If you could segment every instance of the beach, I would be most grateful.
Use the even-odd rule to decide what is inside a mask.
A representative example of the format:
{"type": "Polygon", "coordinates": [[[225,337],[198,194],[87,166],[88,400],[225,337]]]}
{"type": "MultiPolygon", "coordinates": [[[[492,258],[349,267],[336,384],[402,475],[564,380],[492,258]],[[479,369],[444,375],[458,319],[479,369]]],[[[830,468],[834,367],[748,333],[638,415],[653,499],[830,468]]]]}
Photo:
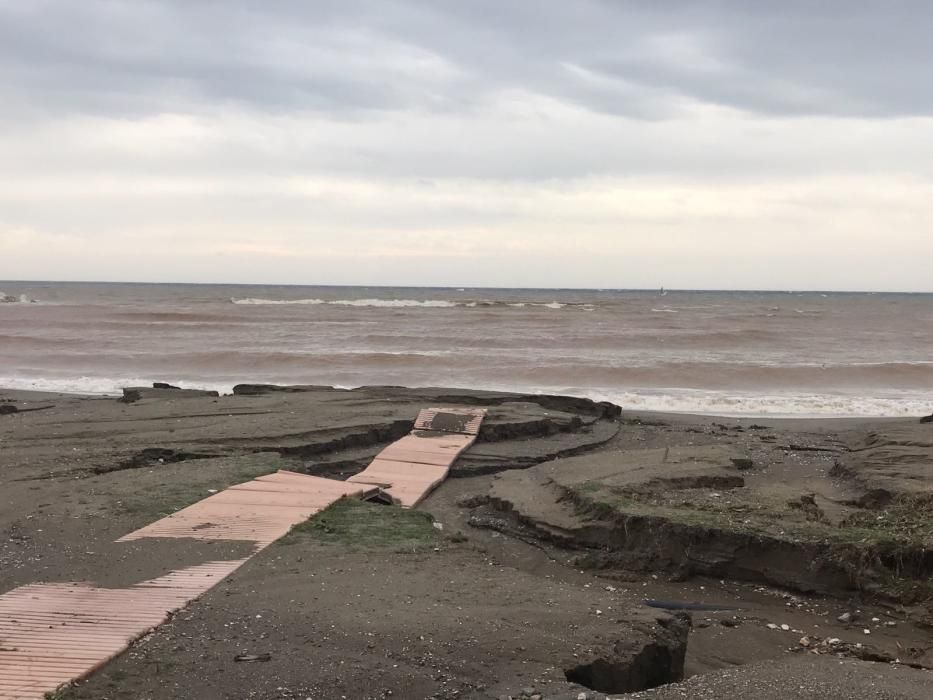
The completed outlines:
{"type": "Polygon", "coordinates": [[[929,580],[933,569],[928,468],[933,452],[933,426],[913,417],[800,419],[738,418],[647,412],[578,397],[439,388],[271,386],[256,382],[219,396],[142,386],[126,398],[0,389],[0,450],[0,594],[34,582],[89,582],[104,587],[125,587],[201,561],[242,558],[246,543],[190,540],[115,542],[119,537],[233,484],[281,469],[342,480],[362,470],[380,449],[408,432],[419,409],[437,405],[487,408],[478,442],[457,461],[448,479],[414,511],[361,503],[348,515],[324,514],[253,557],[246,565],[92,676],[59,695],[63,698],[333,698],[529,698],[619,697],[649,679],[677,682],[644,697],[709,697],[710,693],[759,698],[848,697],[855,686],[865,698],[926,698],[933,664],[929,580]]]}

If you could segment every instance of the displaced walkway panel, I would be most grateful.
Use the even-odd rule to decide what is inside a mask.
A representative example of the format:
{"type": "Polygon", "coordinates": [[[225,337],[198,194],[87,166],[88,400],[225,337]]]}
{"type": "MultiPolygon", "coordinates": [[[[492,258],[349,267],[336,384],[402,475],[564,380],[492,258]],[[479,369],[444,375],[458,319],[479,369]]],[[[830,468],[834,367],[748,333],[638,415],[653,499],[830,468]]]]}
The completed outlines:
{"type": "Polygon", "coordinates": [[[385,448],[364,471],[349,478],[348,482],[378,486],[401,506],[414,507],[446,478],[452,465],[459,455],[474,443],[485,415],[485,409],[444,409],[432,408],[421,411],[415,423],[413,432],[385,448]]]}
{"type": "Polygon", "coordinates": [[[122,537],[117,541],[127,541],[148,538],[188,538],[202,540],[238,540],[253,541],[261,549],[283,536],[294,526],[304,521],[344,496],[364,496],[376,488],[281,470],[275,473],[224,490],[154,523],[122,537]]]}

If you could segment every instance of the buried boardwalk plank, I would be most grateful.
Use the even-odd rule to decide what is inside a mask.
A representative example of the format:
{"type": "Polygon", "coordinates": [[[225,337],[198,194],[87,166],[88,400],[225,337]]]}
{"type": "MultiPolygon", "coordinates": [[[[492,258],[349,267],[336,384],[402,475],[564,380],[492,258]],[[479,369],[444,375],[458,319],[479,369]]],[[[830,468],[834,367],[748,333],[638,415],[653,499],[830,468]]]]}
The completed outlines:
{"type": "Polygon", "coordinates": [[[243,540],[255,543],[253,554],[243,559],[210,562],[182,569],[126,588],[110,589],[75,583],[38,583],[20,587],[0,596],[0,700],[39,700],[63,685],[88,676],[177,611],[221,581],[262,549],[289,532],[291,528],[345,497],[367,497],[381,488],[403,506],[414,506],[446,477],[452,464],[475,440],[486,411],[479,409],[426,409],[419,414],[413,433],[390,445],[361,473],[344,482],[282,470],[227,489],[120,538],[118,542],[154,538],[183,538],[201,540],[243,540]]]}

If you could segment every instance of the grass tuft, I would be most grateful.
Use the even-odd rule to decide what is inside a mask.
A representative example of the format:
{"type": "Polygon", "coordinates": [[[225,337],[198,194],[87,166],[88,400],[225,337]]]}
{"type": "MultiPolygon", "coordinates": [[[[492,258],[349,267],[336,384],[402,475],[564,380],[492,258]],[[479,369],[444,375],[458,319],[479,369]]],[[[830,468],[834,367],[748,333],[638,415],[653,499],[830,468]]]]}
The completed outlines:
{"type": "Polygon", "coordinates": [[[338,545],[351,549],[376,549],[387,548],[401,552],[415,552],[437,547],[441,539],[438,531],[433,525],[432,515],[421,511],[394,506],[375,504],[345,497],[311,519],[297,526],[282,540],[283,544],[294,544],[304,539],[310,539],[328,545],[338,545]]]}

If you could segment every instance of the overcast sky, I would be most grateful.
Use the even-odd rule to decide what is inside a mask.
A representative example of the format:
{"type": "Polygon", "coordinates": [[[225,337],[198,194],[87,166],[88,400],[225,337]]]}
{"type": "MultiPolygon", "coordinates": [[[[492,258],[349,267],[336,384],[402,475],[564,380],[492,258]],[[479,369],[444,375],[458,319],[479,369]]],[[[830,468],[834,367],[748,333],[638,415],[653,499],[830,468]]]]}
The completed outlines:
{"type": "Polygon", "coordinates": [[[933,290],[933,2],[885,0],[684,1],[666,0],[215,0],[0,0],[0,279],[37,279],[506,286],[933,290]]]}

